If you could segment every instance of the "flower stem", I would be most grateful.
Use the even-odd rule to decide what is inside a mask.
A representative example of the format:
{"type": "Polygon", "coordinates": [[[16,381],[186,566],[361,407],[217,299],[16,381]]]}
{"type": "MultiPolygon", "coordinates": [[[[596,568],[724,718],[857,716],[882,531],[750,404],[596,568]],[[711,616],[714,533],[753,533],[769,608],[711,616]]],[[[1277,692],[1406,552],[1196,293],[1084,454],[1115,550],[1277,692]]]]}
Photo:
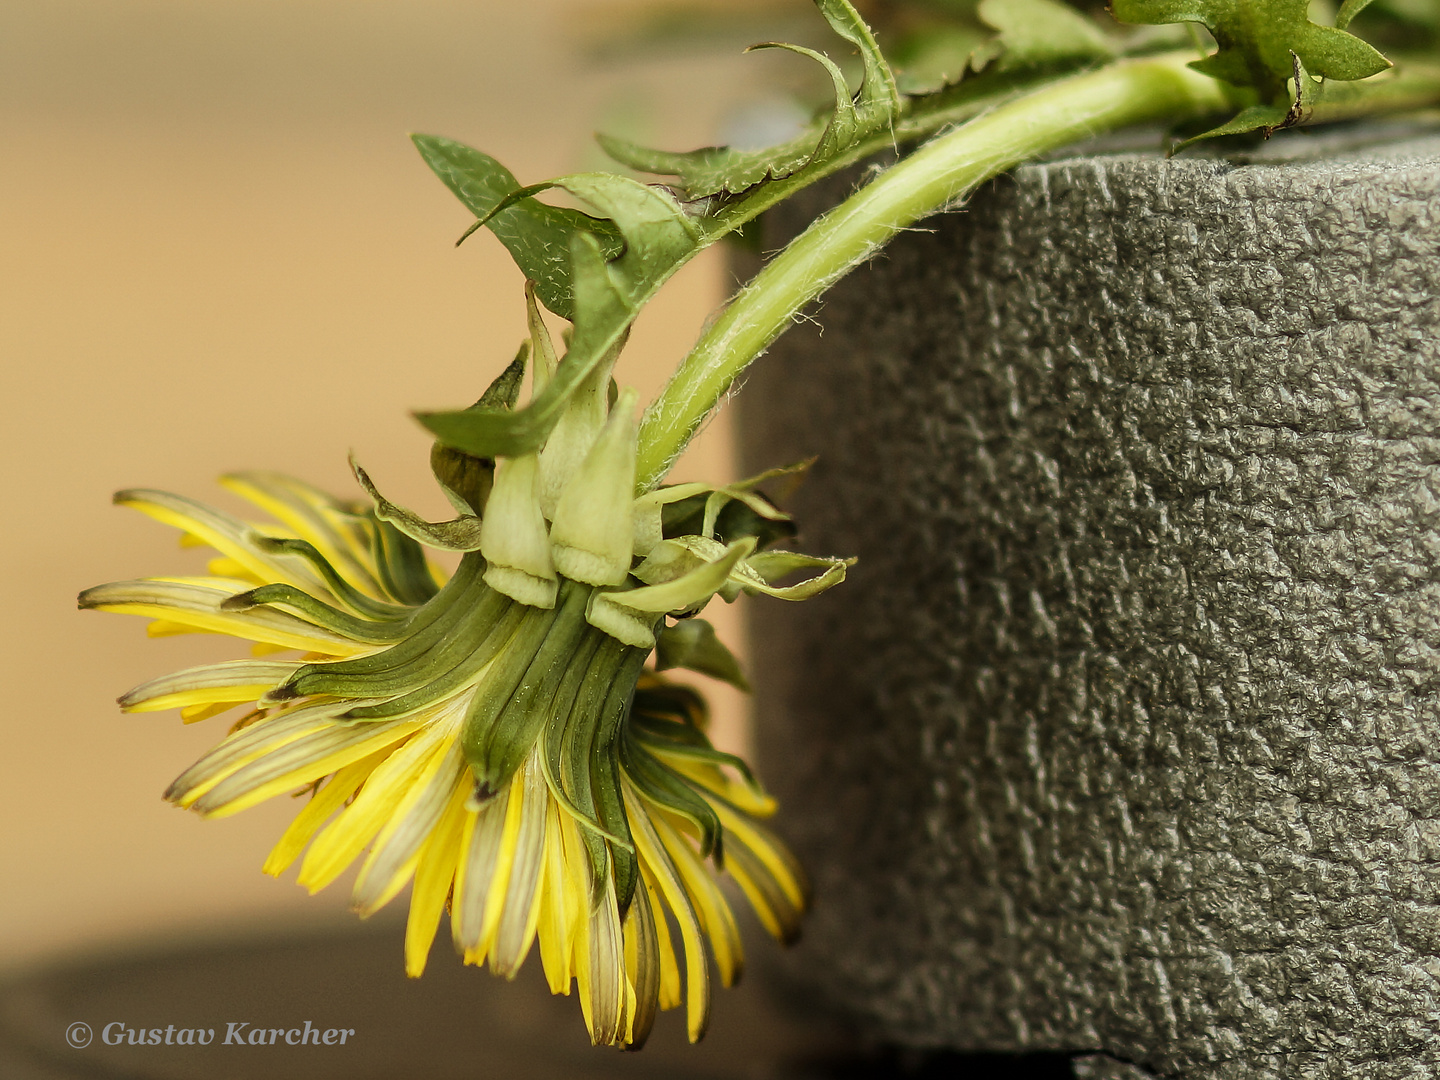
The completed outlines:
{"type": "Polygon", "coordinates": [[[1120,62],[1057,82],[997,108],[922,146],[814,223],[766,266],[701,337],[642,420],[637,476],[640,491],[652,489],[746,366],[764,351],[806,305],[898,233],[926,215],[953,206],[983,182],[1027,160],[1095,134],[1146,121],[1176,122],[1225,110],[1228,102],[1223,85],[1186,67],[1193,54],[1188,52],[1120,62]]]}

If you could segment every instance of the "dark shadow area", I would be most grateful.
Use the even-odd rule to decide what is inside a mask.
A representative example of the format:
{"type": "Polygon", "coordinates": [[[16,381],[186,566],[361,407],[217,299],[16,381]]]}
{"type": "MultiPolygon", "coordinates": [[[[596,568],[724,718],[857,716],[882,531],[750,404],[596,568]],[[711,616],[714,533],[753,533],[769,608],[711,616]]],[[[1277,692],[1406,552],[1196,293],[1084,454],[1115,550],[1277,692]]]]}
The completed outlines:
{"type": "Polygon", "coordinates": [[[860,1055],[798,1063],[795,1080],[1074,1080],[1070,1054],[1059,1053],[1006,1054],[937,1052],[924,1053],[908,1050],[889,1049],[860,1055]]]}
{"type": "Polygon", "coordinates": [[[421,1076],[429,1080],[612,1080],[865,1080],[869,1078],[1058,1080],[1072,1076],[1067,1057],[934,1054],[866,1048],[840,1023],[760,983],[716,993],[710,1033],[698,1046],[688,1045],[679,1012],[663,1015],[644,1051],[627,1054],[590,1047],[576,999],[551,996],[534,960],[512,985],[457,962],[446,943],[437,945],[424,978],[406,980],[401,963],[402,928],[391,920],[339,932],[165,945],[126,954],[73,960],[13,976],[0,984],[0,1076],[7,1080],[283,1080],[385,1080],[421,1076]]]}

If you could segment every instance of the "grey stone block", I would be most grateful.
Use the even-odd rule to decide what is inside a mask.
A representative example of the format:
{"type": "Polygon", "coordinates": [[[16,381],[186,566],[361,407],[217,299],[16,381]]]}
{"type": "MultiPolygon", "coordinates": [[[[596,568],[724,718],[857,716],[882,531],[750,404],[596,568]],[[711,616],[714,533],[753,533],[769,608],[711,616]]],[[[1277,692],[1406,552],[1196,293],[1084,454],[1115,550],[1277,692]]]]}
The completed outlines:
{"type": "MultiPolygon", "coordinates": [[[[1170,159],[1138,153],[1053,161],[999,180],[961,212],[934,217],[832,291],[814,324],[796,326],[753,370],[740,401],[750,468],[821,455],[795,502],[804,550],[860,556],[849,583],[806,605],[753,604],[762,766],[785,806],[781,821],[816,878],[817,903],[791,972],[884,1038],[926,1048],[1103,1051],[1163,1077],[1410,1078],[1440,1071],[1440,144],[1435,138],[1313,161],[1170,159]]],[[[814,202],[771,223],[795,231],[814,202]]]]}

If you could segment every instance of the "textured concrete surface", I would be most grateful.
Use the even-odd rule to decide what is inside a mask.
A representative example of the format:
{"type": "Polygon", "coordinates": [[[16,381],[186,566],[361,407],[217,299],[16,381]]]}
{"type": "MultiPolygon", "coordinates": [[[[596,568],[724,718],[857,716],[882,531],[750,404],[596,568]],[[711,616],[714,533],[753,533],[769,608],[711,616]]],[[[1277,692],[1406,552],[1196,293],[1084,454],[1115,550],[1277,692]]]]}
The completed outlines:
{"type": "Polygon", "coordinates": [[[814,603],[754,605],[762,761],[820,898],[791,970],[882,1037],[924,1047],[1106,1051],[1076,1066],[1089,1077],[1406,1078],[1440,1074],[1440,329],[1440,141],[1431,139],[1314,162],[1171,160],[1140,154],[1050,162],[997,182],[963,212],[935,218],[831,293],[815,323],[795,327],[755,369],[741,398],[750,468],[821,455],[796,503],[804,549],[861,556],[850,583],[814,603]]]}

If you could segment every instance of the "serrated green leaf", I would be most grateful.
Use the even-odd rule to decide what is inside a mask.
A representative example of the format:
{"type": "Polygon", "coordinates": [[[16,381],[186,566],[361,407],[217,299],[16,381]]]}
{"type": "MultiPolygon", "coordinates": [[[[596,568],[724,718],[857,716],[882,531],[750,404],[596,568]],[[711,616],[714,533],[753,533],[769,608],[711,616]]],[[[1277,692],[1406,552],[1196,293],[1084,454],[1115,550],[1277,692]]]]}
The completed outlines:
{"type": "Polygon", "coordinates": [[[971,56],[988,41],[989,35],[970,27],[942,23],[924,26],[902,37],[887,50],[895,69],[897,85],[902,94],[918,96],[932,93],[960,81],[968,71],[971,56]]]}
{"type": "Polygon", "coordinates": [[[1312,75],[1329,79],[1354,80],[1368,77],[1388,68],[1391,63],[1372,46],[1344,30],[1316,25],[1308,19],[1308,0],[1113,0],[1112,9],[1118,20],[1135,23],[1198,22],[1208,27],[1220,47],[1214,54],[1192,64],[1195,69],[1236,86],[1254,88],[1264,104],[1278,104],[1285,94],[1285,83],[1292,73],[1292,52],[1312,75]]]}
{"type": "Polygon", "coordinates": [[[820,64],[826,71],[831,81],[834,94],[834,104],[828,120],[813,151],[807,161],[832,156],[836,151],[853,142],[860,125],[860,114],[852,97],[844,74],[833,61],[823,54],[800,45],[775,42],[753,46],[751,50],[780,49],[804,56],[820,64]]]}
{"type": "Polygon", "coordinates": [[[478,219],[490,218],[486,224],[507,248],[526,277],[536,282],[537,295],[547,308],[564,318],[573,318],[569,256],[572,237],[580,232],[594,236],[608,259],[620,254],[623,242],[615,226],[572,209],[549,206],[532,199],[523,199],[494,214],[495,208],[521,187],[513,175],[491,156],[453,140],[431,135],[415,135],[411,137],[428,166],[478,219]]]}
{"type": "Polygon", "coordinates": [[[870,29],[848,0],[815,0],[818,9],[833,31],[856,47],[862,60],[863,77],[856,101],[857,110],[873,125],[870,130],[893,125],[899,115],[901,103],[893,75],[870,29]]]}
{"type": "Polygon", "coordinates": [[[625,249],[612,267],[627,278],[632,290],[639,291],[661,278],[694,250],[700,239],[698,229],[671,195],[663,189],[614,174],[586,173],[563,177],[553,182],[591,205],[617,227],[625,243],[625,249]]]}
{"type": "Polygon", "coordinates": [[[639,146],[613,136],[597,135],[597,140],[604,151],[617,162],[639,171],[678,178],[687,198],[694,200],[708,196],[738,194],[765,180],[782,179],[795,173],[811,159],[823,131],[823,124],[816,124],[778,146],[752,150],[739,150],[728,147],[709,147],[687,152],[668,152],[639,146]]]}
{"type": "Polygon", "coordinates": [[[517,189],[504,198],[477,225],[483,225],[512,206],[529,200],[549,189],[562,188],[592,204],[619,232],[624,245],[611,267],[634,294],[660,281],[701,242],[699,231],[672,196],[661,188],[615,174],[587,173],[570,175],[517,189]]]}
{"type": "Polygon", "coordinates": [[[982,22],[998,31],[998,49],[997,70],[1006,71],[1034,67],[1057,67],[1071,62],[1107,59],[1115,54],[1115,47],[1097,26],[1075,9],[1054,0],[981,0],[977,12],[982,22]]]}
{"type": "Polygon", "coordinates": [[[1272,105],[1255,105],[1244,109],[1228,122],[1177,144],[1175,148],[1177,152],[1199,141],[1225,136],[1246,134],[1259,130],[1271,132],[1284,126],[1289,111],[1287,107],[1272,105]]]}
{"type": "Polygon", "coordinates": [[[1199,141],[1223,136],[1247,134],[1259,130],[1268,138],[1277,130],[1305,122],[1316,102],[1320,89],[1307,72],[1299,57],[1292,53],[1292,95],[1289,105],[1253,105],[1244,109],[1227,123],[1186,140],[1175,147],[1175,153],[1199,141]]]}
{"type": "Polygon", "coordinates": [[[764,181],[784,179],[808,167],[830,160],[857,142],[895,124],[901,112],[901,102],[894,77],[867,25],[847,0],[813,0],[833,31],[860,51],[863,74],[859,90],[853,97],[835,62],[814,50],[783,43],[765,43],[754,48],[783,48],[812,58],[825,67],[835,89],[835,106],[828,118],[776,147],[745,151],[715,146],[685,153],[671,153],[644,148],[613,137],[601,136],[599,141],[606,153],[624,165],[643,171],[678,177],[687,197],[693,200],[715,195],[735,195],[764,181]]]}
{"type": "Polygon", "coordinates": [[[766,43],[753,48],[782,48],[810,58],[821,64],[830,76],[835,96],[834,107],[806,165],[829,160],[860,140],[878,131],[893,127],[899,117],[901,104],[894,77],[869,28],[847,0],[815,0],[817,8],[836,34],[856,47],[861,55],[863,73],[859,91],[852,97],[843,74],[834,62],[822,54],[801,46],[782,43],[766,43]]]}

